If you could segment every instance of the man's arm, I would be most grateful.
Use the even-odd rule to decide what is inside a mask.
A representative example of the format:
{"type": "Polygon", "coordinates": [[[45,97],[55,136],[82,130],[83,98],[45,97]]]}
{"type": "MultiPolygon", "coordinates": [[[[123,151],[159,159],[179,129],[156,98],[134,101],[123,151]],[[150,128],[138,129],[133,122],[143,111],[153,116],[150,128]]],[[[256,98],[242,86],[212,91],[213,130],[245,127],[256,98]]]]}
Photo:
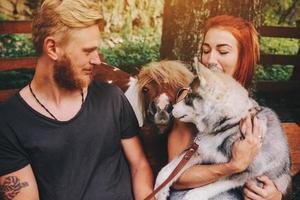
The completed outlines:
{"type": "Polygon", "coordinates": [[[17,171],[7,174],[3,176],[0,176],[0,195],[1,193],[3,199],[6,200],[39,200],[39,196],[36,182],[32,169],[30,165],[28,165],[23,168],[17,171]]]}
{"type": "Polygon", "coordinates": [[[129,161],[133,183],[133,189],[135,197],[136,200],[141,200],[143,199],[153,191],[153,177],[151,169],[149,164],[142,149],[142,147],[138,137],[136,135],[135,137],[127,139],[122,139],[122,145],[126,156],[128,161],[129,161]]]}

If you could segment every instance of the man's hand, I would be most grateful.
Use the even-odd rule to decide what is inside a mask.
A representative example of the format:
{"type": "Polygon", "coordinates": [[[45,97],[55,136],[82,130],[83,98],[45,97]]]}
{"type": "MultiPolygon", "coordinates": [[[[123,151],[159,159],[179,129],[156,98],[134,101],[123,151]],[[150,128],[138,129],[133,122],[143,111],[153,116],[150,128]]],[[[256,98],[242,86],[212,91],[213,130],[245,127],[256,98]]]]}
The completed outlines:
{"type": "Polygon", "coordinates": [[[245,200],[280,200],[282,199],[282,195],[277,189],[273,182],[266,176],[260,176],[262,177],[257,177],[258,180],[263,183],[263,188],[260,187],[256,185],[257,184],[253,181],[248,181],[245,185],[243,189],[244,196],[245,200]]]}

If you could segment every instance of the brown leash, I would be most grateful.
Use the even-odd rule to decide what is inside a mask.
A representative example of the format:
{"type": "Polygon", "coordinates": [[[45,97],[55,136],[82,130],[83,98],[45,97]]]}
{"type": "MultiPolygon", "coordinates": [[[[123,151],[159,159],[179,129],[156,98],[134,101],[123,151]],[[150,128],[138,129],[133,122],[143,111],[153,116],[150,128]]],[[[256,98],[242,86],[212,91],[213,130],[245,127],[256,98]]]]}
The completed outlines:
{"type": "Polygon", "coordinates": [[[182,159],[178,164],[176,167],[164,182],[157,187],[152,193],[147,196],[144,200],[150,200],[163,188],[173,179],[186,164],[190,159],[194,153],[195,153],[198,148],[198,145],[194,142],[191,146],[187,151],[182,159]]]}

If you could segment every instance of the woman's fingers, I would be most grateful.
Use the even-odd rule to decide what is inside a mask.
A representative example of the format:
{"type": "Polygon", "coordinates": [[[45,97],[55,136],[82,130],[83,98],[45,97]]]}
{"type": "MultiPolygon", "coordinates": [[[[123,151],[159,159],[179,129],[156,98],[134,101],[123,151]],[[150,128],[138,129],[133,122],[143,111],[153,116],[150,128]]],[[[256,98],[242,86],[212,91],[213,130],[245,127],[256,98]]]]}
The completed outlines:
{"type": "Polygon", "coordinates": [[[247,141],[251,143],[256,144],[259,146],[261,145],[262,137],[262,130],[259,121],[255,115],[252,120],[250,114],[248,114],[245,119],[242,119],[240,123],[240,129],[242,133],[242,134],[247,141]]]}
{"type": "Polygon", "coordinates": [[[254,181],[249,181],[246,183],[246,187],[252,192],[256,194],[261,197],[265,197],[266,195],[264,189],[258,186],[257,185],[254,181]]]}
{"type": "Polygon", "coordinates": [[[248,114],[245,120],[245,127],[246,125],[245,132],[246,130],[245,134],[245,137],[248,138],[252,136],[252,123],[250,114],[248,114]]]}
{"type": "Polygon", "coordinates": [[[274,183],[266,176],[261,176],[256,178],[263,184],[263,187],[259,187],[254,181],[248,181],[245,185],[243,189],[243,192],[245,196],[245,199],[250,198],[248,199],[268,200],[280,200],[282,199],[282,195],[277,189],[274,183]]]}
{"type": "Polygon", "coordinates": [[[262,137],[262,131],[260,123],[256,116],[254,116],[253,119],[253,135],[254,137],[259,139],[261,143],[262,137]]]}
{"type": "Polygon", "coordinates": [[[264,176],[260,176],[256,178],[265,185],[270,186],[270,185],[274,185],[274,184],[267,176],[263,175],[264,176]]]}
{"type": "Polygon", "coordinates": [[[252,191],[251,191],[247,186],[243,188],[243,192],[245,199],[258,200],[262,200],[261,196],[258,195],[252,191]]]}

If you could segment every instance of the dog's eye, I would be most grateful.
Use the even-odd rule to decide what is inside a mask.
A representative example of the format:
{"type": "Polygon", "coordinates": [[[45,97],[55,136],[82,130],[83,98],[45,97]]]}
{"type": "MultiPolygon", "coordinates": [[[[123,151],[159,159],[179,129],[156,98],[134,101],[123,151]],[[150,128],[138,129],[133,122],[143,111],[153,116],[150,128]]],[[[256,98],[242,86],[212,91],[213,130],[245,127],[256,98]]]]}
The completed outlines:
{"type": "Polygon", "coordinates": [[[176,104],[177,103],[181,101],[186,98],[186,97],[190,92],[190,88],[185,87],[181,87],[183,88],[180,88],[177,92],[175,100],[176,104]]]}
{"type": "Polygon", "coordinates": [[[194,100],[193,96],[195,96],[191,93],[188,93],[184,99],[185,100],[185,104],[191,106],[192,106],[193,102],[193,98],[194,100]]]}
{"type": "Polygon", "coordinates": [[[193,100],[198,99],[198,100],[202,100],[203,99],[201,95],[192,93],[191,91],[190,94],[189,92],[185,98],[185,104],[191,106],[192,106],[193,102],[193,100]]]}

